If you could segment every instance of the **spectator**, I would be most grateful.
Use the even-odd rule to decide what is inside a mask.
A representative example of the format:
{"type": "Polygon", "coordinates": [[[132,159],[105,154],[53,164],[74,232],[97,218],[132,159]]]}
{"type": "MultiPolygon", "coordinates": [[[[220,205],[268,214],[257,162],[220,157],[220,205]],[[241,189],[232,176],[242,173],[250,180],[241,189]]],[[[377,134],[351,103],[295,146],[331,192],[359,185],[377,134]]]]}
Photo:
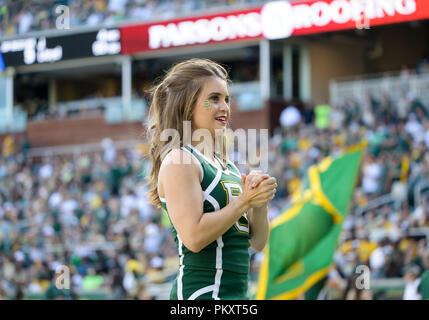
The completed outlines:
{"type": "MultiPolygon", "coordinates": [[[[150,166],[144,156],[148,149],[140,144],[134,148],[120,150],[112,140],[104,140],[98,151],[84,152],[76,156],[58,155],[47,157],[22,156],[22,150],[12,148],[7,151],[8,157],[0,157],[0,282],[6,296],[15,297],[17,283],[14,275],[19,274],[22,293],[47,295],[56,296],[53,286],[53,268],[59,264],[69,265],[72,272],[72,282],[79,290],[102,279],[97,285],[101,289],[108,288],[109,298],[120,299],[134,298],[142,292],[143,297],[151,296],[149,288],[155,282],[168,282],[171,276],[168,269],[176,271],[177,255],[167,216],[157,209],[147,205],[145,195],[146,190],[144,178],[150,166]],[[139,265],[142,271],[134,272],[128,270],[132,264],[139,265]],[[129,296],[123,283],[133,290],[129,296]],[[142,280],[147,289],[141,289],[142,280]],[[124,280],[126,272],[131,273],[124,280]]],[[[349,99],[343,104],[331,110],[332,124],[319,131],[312,114],[312,106],[306,106],[301,116],[300,125],[286,134],[278,127],[269,142],[269,169],[279,182],[278,192],[269,212],[270,220],[279,215],[290,201],[301,184],[307,168],[329,155],[334,155],[342,148],[367,137],[370,143],[362,164],[362,176],[358,179],[335,257],[340,271],[349,282],[346,298],[368,297],[368,293],[356,291],[352,286],[352,276],[357,263],[369,264],[374,277],[402,277],[409,264],[423,266],[419,261],[423,244],[407,235],[412,228],[428,225],[428,192],[421,191],[419,203],[414,197],[415,186],[429,177],[428,145],[429,123],[423,107],[416,104],[413,112],[417,115],[403,122],[396,122],[384,117],[370,121],[363,121],[362,105],[349,99]],[[389,203],[366,209],[371,200],[389,193],[399,205],[389,203]],[[403,170],[404,159],[408,159],[408,170],[403,170]],[[341,115],[334,114],[344,109],[344,126],[341,115]]],[[[251,281],[256,282],[261,256],[256,256],[251,263],[251,281]]],[[[428,275],[427,270],[422,274],[419,292],[424,300],[428,275]]],[[[380,103],[370,100],[369,108],[376,108],[380,103]]],[[[141,1],[142,6],[149,7],[153,2],[141,1]]],[[[249,165],[243,164],[241,169],[245,172],[249,170],[249,165]]]]}
{"type": "Polygon", "coordinates": [[[315,124],[316,128],[320,129],[324,129],[328,128],[330,122],[330,118],[331,108],[329,105],[319,105],[314,108],[315,118],[315,124]]]}
{"type": "Polygon", "coordinates": [[[420,271],[420,267],[417,265],[412,265],[408,270],[405,275],[405,279],[406,283],[403,296],[403,300],[421,300],[421,295],[417,292],[417,288],[418,288],[421,280],[419,277],[421,272],[420,271]]]}
{"type": "Polygon", "coordinates": [[[280,115],[280,123],[283,128],[292,127],[298,125],[301,120],[301,115],[299,111],[295,106],[291,105],[290,105],[283,110],[280,115]]]}
{"type": "Polygon", "coordinates": [[[113,276],[112,275],[113,280],[111,286],[111,294],[110,299],[115,300],[122,300],[126,299],[127,295],[126,289],[125,288],[123,284],[124,283],[122,271],[121,272],[120,268],[115,268],[112,270],[113,276]]]}
{"type": "Polygon", "coordinates": [[[371,253],[369,261],[369,264],[371,268],[371,276],[376,279],[379,278],[383,278],[385,274],[385,271],[388,260],[388,254],[390,253],[390,249],[388,246],[389,244],[387,238],[383,238],[385,239],[382,239],[378,247],[371,253]]]}
{"type": "Polygon", "coordinates": [[[372,300],[372,295],[371,291],[363,288],[357,288],[358,279],[359,275],[355,274],[354,274],[348,278],[346,287],[344,291],[343,300],[372,300]]]}
{"type": "Polygon", "coordinates": [[[422,300],[429,300],[429,251],[425,251],[423,255],[423,262],[425,270],[421,277],[420,283],[418,287],[417,286],[417,291],[421,296],[422,300]]]}
{"type": "Polygon", "coordinates": [[[57,279],[59,283],[61,280],[61,274],[59,273],[54,273],[54,275],[51,283],[45,294],[46,299],[51,300],[65,300],[67,297],[67,295],[64,288],[58,288],[57,283],[57,279]]]}
{"type": "Polygon", "coordinates": [[[5,136],[7,137],[3,140],[3,144],[2,153],[3,158],[8,159],[14,152],[15,147],[14,146],[14,138],[11,136],[5,136]]]}
{"type": "MultiPolygon", "coordinates": [[[[163,1],[141,0],[108,0],[110,1],[96,0],[91,1],[83,0],[71,0],[65,3],[70,9],[70,26],[73,27],[84,24],[93,25],[98,25],[109,24],[113,22],[120,22],[136,18],[143,21],[148,20],[159,19],[158,20],[171,18],[178,15],[188,15],[201,8],[209,10],[224,10],[228,7],[229,3],[212,0],[207,0],[202,2],[194,0],[190,1],[163,1]]],[[[24,34],[34,30],[44,30],[54,28],[56,16],[52,13],[54,9],[55,1],[42,1],[35,4],[30,0],[11,1],[7,4],[0,4],[0,22],[1,20],[0,36],[17,34],[24,34]]],[[[254,0],[246,0],[239,3],[242,5],[252,7],[256,4],[254,0]]],[[[256,3],[264,3],[264,0],[256,0],[256,3]]]]}
{"type": "Polygon", "coordinates": [[[377,158],[369,155],[363,166],[363,170],[362,187],[364,193],[368,195],[372,195],[378,192],[380,188],[380,179],[382,172],[382,167],[377,158]]]}

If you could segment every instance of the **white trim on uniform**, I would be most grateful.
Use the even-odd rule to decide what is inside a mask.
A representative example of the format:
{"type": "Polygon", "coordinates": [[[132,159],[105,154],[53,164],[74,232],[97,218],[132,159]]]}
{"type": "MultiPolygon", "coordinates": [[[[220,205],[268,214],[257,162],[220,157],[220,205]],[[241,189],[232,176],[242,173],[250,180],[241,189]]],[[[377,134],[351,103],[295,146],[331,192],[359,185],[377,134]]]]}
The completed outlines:
{"type": "Polygon", "coordinates": [[[212,163],[206,156],[197,149],[191,145],[189,144],[188,146],[196,153],[200,156],[204,158],[209,164],[210,165],[216,169],[216,170],[220,170],[222,172],[227,173],[225,174],[230,174],[231,171],[227,168],[224,170],[219,169],[219,168],[212,163]]]}
{"type": "Polygon", "coordinates": [[[216,267],[217,271],[216,271],[214,287],[213,293],[212,297],[216,300],[219,300],[219,290],[223,271],[222,266],[222,249],[224,245],[223,241],[222,240],[222,236],[221,236],[216,240],[218,245],[216,249],[216,267]]]}
{"type": "Polygon", "coordinates": [[[183,300],[183,283],[182,281],[184,272],[183,270],[185,266],[183,263],[184,257],[183,250],[182,248],[183,244],[178,234],[177,235],[178,242],[179,260],[179,274],[177,280],[177,296],[178,300],[183,300]]]}
{"type": "Polygon", "coordinates": [[[206,199],[205,200],[207,201],[214,207],[215,211],[220,210],[220,207],[218,203],[212,196],[208,195],[206,199]]]}
{"type": "Polygon", "coordinates": [[[211,285],[204,287],[194,292],[188,299],[189,300],[194,300],[198,297],[206,293],[214,290],[215,285],[211,285]]]}
{"type": "MultiPolygon", "coordinates": [[[[222,249],[224,245],[221,235],[217,240],[216,257],[216,271],[215,280],[212,297],[216,300],[219,300],[219,297],[218,297],[222,274],[223,273],[222,264],[222,249]]],[[[216,168],[217,172],[215,177],[207,188],[203,194],[203,199],[211,203],[215,210],[216,211],[220,209],[220,206],[217,200],[210,195],[210,194],[218,184],[221,179],[222,173],[221,169],[216,168]]]]}
{"type": "Polygon", "coordinates": [[[215,177],[210,184],[203,193],[203,200],[207,200],[214,205],[212,201],[215,201],[217,205],[217,209],[215,210],[220,210],[219,205],[216,200],[212,197],[210,195],[210,194],[214,189],[219,182],[221,178],[222,174],[222,171],[218,169],[215,177]],[[209,200],[210,197],[211,199],[209,200]]]}
{"type": "Polygon", "coordinates": [[[165,203],[166,201],[166,199],[160,196],[159,197],[160,201],[165,203]]]}

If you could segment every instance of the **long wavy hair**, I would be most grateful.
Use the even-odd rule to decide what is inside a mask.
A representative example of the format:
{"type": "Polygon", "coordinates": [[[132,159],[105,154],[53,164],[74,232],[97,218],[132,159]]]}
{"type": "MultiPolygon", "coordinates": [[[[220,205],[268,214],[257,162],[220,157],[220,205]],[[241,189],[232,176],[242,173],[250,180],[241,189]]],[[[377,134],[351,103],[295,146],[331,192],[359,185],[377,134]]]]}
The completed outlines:
{"type": "MultiPolygon", "coordinates": [[[[154,86],[151,90],[152,100],[149,111],[149,121],[147,134],[150,142],[149,152],[149,156],[152,162],[152,167],[148,177],[149,192],[148,193],[148,199],[151,204],[161,207],[161,202],[159,198],[157,187],[159,170],[163,159],[174,146],[183,146],[183,125],[184,121],[191,121],[194,109],[204,84],[209,77],[216,76],[230,83],[227,70],[219,64],[208,59],[191,59],[175,65],[168,71],[160,83],[154,86]],[[179,134],[178,141],[174,143],[161,138],[162,131],[174,128],[179,134]]],[[[226,151],[224,147],[222,158],[226,161],[226,151]]]]}

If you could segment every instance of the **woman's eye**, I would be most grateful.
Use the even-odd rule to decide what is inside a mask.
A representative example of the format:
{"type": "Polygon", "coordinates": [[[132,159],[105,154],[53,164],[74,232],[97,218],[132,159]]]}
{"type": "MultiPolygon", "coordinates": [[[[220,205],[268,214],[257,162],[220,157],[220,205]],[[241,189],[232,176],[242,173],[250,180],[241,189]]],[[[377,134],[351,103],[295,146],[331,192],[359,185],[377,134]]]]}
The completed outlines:
{"type": "Polygon", "coordinates": [[[218,96],[215,96],[211,97],[211,100],[215,102],[218,102],[219,101],[219,97],[218,96]]]}
{"type": "Polygon", "coordinates": [[[230,103],[230,101],[229,97],[226,97],[225,99],[225,103],[228,104],[230,103]]]}

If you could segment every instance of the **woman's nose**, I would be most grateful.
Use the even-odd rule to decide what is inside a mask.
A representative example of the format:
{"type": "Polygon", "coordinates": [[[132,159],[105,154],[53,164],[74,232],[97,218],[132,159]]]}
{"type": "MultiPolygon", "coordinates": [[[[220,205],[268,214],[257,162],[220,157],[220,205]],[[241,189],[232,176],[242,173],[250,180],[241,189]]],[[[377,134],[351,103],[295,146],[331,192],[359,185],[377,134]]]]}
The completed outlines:
{"type": "Polygon", "coordinates": [[[228,104],[225,101],[219,104],[219,111],[221,111],[225,112],[229,114],[230,108],[228,104]]]}

